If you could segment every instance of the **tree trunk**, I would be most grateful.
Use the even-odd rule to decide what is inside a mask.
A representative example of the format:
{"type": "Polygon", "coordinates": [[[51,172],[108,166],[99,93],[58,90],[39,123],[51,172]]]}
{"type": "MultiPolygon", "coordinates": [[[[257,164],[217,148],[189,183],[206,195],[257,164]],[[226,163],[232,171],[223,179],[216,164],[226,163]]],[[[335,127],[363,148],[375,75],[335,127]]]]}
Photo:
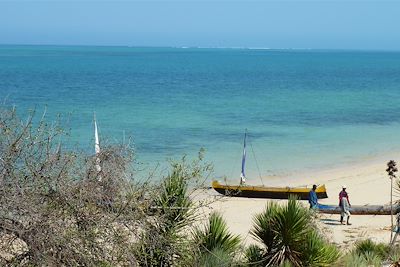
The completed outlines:
{"type": "Polygon", "coordinates": [[[391,232],[390,243],[392,242],[393,236],[393,225],[394,227],[393,222],[393,200],[392,202],[393,194],[393,177],[391,177],[391,193],[390,197],[391,213],[391,232]]]}

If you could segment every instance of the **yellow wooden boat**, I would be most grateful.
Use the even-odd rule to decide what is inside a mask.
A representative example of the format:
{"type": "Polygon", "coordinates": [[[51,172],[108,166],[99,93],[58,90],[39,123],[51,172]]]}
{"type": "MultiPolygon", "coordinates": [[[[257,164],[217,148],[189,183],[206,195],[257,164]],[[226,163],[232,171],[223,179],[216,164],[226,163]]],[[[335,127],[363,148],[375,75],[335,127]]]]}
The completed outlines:
{"type": "MultiPolygon", "coordinates": [[[[311,187],[275,187],[257,186],[253,186],[244,184],[240,185],[226,185],[222,184],[217,181],[213,181],[212,186],[217,192],[229,196],[241,197],[256,198],[286,199],[291,195],[294,195],[303,200],[307,200],[311,187]]],[[[317,197],[320,199],[327,198],[327,194],[325,185],[319,185],[316,190],[317,197]]]]}
{"type": "MultiPolygon", "coordinates": [[[[242,166],[239,185],[232,185],[222,184],[217,181],[212,181],[212,187],[219,193],[225,195],[238,197],[259,198],[284,199],[288,199],[290,195],[295,195],[300,199],[307,200],[311,187],[278,187],[256,186],[247,185],[245,182],[246,179],[245,174],[246,148],[247,130],[244,136],[244,144],[242,162],[242,166]]],[[[319,185],[316,190],[317,197],[320,199],[327,198],[327,194],[325,185],[319,185]]]]}

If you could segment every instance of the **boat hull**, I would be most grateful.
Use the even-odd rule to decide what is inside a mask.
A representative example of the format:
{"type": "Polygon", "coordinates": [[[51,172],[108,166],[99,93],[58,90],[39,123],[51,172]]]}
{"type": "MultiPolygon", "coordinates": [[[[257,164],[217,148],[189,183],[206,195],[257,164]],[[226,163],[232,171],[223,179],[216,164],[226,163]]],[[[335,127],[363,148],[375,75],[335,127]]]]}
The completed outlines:
{"type": "MultiPolygon", "coordinates": [[[[353,215],[391,215],[391,209],[390,205],[354,205],[349,208],[350,213],[353,215]]],[[[319,204],[318,209],[320,213],[331,214],[340,214],[341,212],[341,208],[337,205],[323,205],[319,204]]],[[[400,207],[398,204],[394,204],[396,205],[393,205],[393,214],[398,214],[400,211],[400,207]]]]}
{"type": "MultiPolygon", "coordinates": [[[[307,200],[311,188],[303,187],[269,187],[259,186],[237,185],[225,185],[221,184],[217,181],[213,181],[212,186],[218,193],[228,196],[238,197],[257,198],[280,199],[288,199],[290,195],[294,195],[303,200],[307,200]]],[[[325,185],[320,185],[322,186],[317,187],[316,192],[319,199],[327,198],[327,195],[325,185]]]]}

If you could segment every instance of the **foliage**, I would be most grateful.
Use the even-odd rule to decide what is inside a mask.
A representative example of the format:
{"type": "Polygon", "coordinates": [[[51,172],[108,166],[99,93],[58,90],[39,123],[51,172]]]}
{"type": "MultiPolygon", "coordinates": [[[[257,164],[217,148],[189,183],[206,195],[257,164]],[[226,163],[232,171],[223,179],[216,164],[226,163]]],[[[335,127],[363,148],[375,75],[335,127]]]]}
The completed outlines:
{"type": "Polygon", "coordinates": [[[166,231],[179,229],[184,226],[189,222],[188,218],[192,218],[193,214],[191,208],[193,204],[188,195],[188,182],[192,177],[193,174],[187,172],[184,159],[182,163],[175,163],[172,167],[172,173],[167,176],[162,182],[161,191],[161,195],[154,196],[155,202],[155,207],[162,216],[165,223],[166,231]]]}
{"type": "Polygon", "coordinates": [[[161,180],[161,184],[135,181],[134,156],[132,148],[127,145],[102,145],[100,154],[94,156],[62,145],[64,134],[58,123],[47,124],[44,116],[37,120],[33,111],[26,121],[19,120],[15,109],[0,109],[0,265],[21,266],[163,266],[178,265],[190,258],[191,242],[185,238],[184,230],[195,218],[192,203],[187,193],[189,182],[203,179],[203,171],[208,171],[210,167],[200,164],[202,154],[199,160],[188,164],[185,160],[173,164],[171,173],[161,180]],[[101,171],[97,170],[96,166],[100,161],[101,171]]]}
{"type": "Polygon", "coordinates": [[[210,165],[201,163],[203,155],[199,154],[199,159],[187,164],[185,157],[179,162],[172,162],[172,170],[170,174],[162,180],[162,185],[151,198],[154,202],[151,208],[152,216],[157,219],[147,221],[143,229],[138,245],[133,247],[140,266],[161,266],[184,265],[191,261],[193,256],[191,250],[193,241],[187,239],[187,235],[184,230],[187,227],[192,225],[196,220],[194,204],[188,193],[189,182],[201,180],[204,174],[210,171],[210,165]]]}
{"type": "Polygon", "coordinates": [[[400,265],[400,248],[397,244],[397,246],[393,246],[390,251],[389,254],[389,258],[390,260],[393,264],[393,266],[398,266],[394,264],[396,264],[400,265]]]}
{"type": "Polygon", "coordinates": [[[335,262],[339,255],[338,250],[333,246],[327,243],[316,231],[309,210],[301,206],[296,199],[290,198],[287,205],[281,206],[273,202],[268,203],[264,212],[255,216],[253,228],[250,233],[260,242],[264,245],[263,252],[263,257],[266,262],[266,266],[276,266],[282,264],[285,260],[296,266],[328,266],[335,262]]]}
{"type": "Polygon", "coordinates": [[[289,261],[285,260],[279,267],[292,267],[293,266],[289,261]]]}
{"type": "Polygon", "coordinates": [[[338,249],[334,245],[327,243],[319,233],[315,230],[311,230],[306,236],[306,245],[303,251],[303,265],[308,266],[329,266],[338,259],[339,255],[338,249]]]}
{"type": "MultiPolygon", "coordinates": [[[[194,266],[199,267],[216,267],[214,266],[223,267],[233,267],[238,266],[238,264],[232,256],[232,255],[228,253],[224,250],[220,248],[214,248],[214,249],[210,251],[207,253],[203,253],[197,256],[195,263],[194,261],[194,266]]],[[[189,266],[193,266],[191,265],[186,265],[189,266]]]]}
{"type": "Polygon", "coordinates": [[[230,254],[234,253],[240,246],[240,240],[239,236],[234,235],[229,232],[227,225],[223,218],[220,214],[214,212],[210,214],[208,224],[202,229],[197,227],[193,233],[194,238],[194,242],[199,245],[200,250],[203,252],[211,251],[215,249],[219,249],[226,252],[230,254]]]}
{"type": "Polygon", "coordinates": [[[229,266],[233,264],[235,256],[235,253],[238,249],[240,245],[240,240],[239,236],[231,234],[228,229],[227,225],[223,218],[220,214],[214,212],[209,215],[208,223],[202,228],[196,227],[192,233],[194,242],[199,249],[199,266],[229,266]]]}
{"type": "Polygon", "coordinates": [[[264,254],[263,249],[254,244],[252,244],[246,249],[245,254],[245,260],[248,264],[250,266],[257,267],[261,267],[265,266],[266,262],[264,258],[264,254]]]}
{"type": "Polygon", "coordinates": [[[123,223],[129,220],[140,220],[140,213],[130,212],[135,208],[132,199],[137,192],[134,184],[129,181],[130,176],[128,170],[133,158],[130,148],[121,146],[103,147],[103,151],[99,157],[102,163],[102,172],[96,171],[94,157],[75,150],[65,149],[60,143],[62,132],[57,124],[48,125],[43,118],[33,124],[34,112],[24,122],[18,119],[15,109],[0,110],[0,207],[0,231],[9,242],[1,242],[1,251],[8,256],[1,259],[2,264],[65,265],[98,265],[109,262],[119,263],[126,262],[135,263],[132,256],[127,250],[129,235],[124,236],[113,228],[113,223],[123,223]],[[114,244],[112,249],[107,244],[114,244]],[[98,179],[101,174],[102,182],[98,179]]]}
{"type": "Polygon", "coordinates": [[[357,242],[355,246],[355,252],[359,254],[360,255],[365,255],[368,253],[373,254],[383,259],[387,258],[390,251],[390,247],[387,245],[382,243],[378,243],[378,244],[374,242],[370,239],[368,239],[357,242]]]}
{"type": "Polygon", "coordinates": [[[378,267],[382,265],[382,259],[377,255],[370,252],[366,252],[366,253],[361,255],[354,251],[344,256],[341,262],[340,266],[347,267],[353,267],[355,266],[360,267],[364,267],[377,266],[378,267]]]}
{"type": "Polygon", "coordinates": [[[354,249],[344,256],[341,261],[343,264],[343,266],[381,266],[383,260],[392,257],[390,256],[396,254],[396,250],[391,251],[389,245],[381,243],[376,243],[369,239],[356,242],[354,249]]]}

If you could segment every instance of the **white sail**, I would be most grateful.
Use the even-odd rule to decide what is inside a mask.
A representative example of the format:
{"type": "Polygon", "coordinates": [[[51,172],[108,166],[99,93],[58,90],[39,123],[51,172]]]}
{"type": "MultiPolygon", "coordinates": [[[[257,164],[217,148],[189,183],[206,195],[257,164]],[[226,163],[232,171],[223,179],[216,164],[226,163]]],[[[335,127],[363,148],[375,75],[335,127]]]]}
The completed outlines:
{"type": "MultiPolygon", "coordinates": [[[[94,113],[94,120],[95,144],[95,152],[96,158],[95,163],[96,171],[99,172],[101,171],[100,160],[99,156],[100,152],[100,145],[99,141],[98,130],[97,126],[96,117],[94,113]]],[[[101,181],[101,177],[100,174],[98,180],[101,181]]]]}
{"type": "Polygon", "coordinates": [[[245,172],[245,168],[246,152],[246,143],[247,133],[247,129],[246,129],[244,137],[244,144],[243,148],[242,163],[240,179],[240,184],[244,184],[246,180],[245,172]]]}

